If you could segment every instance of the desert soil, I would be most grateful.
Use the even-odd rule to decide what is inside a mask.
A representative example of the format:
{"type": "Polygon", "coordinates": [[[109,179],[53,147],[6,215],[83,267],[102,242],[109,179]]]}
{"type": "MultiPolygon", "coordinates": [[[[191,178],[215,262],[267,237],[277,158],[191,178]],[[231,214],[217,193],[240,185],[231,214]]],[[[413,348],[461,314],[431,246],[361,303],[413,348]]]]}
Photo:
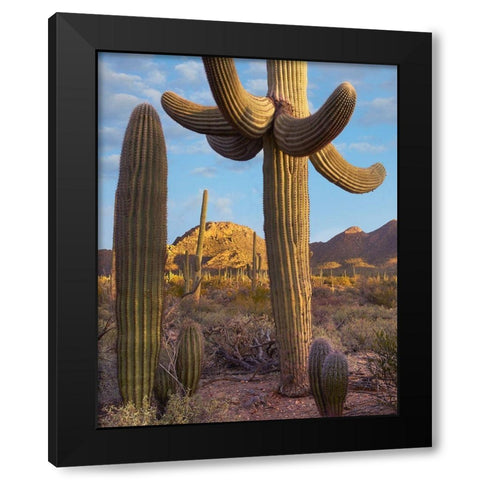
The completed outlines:
{"type": "MultiPolygon", "coordinates": [[[[293,398],[284,397],[277,392],[279,380],[279,372],[262,375],[238,375],[206,377],[202,380],[197,394],[205,401],[217,400],[228,405],[228,410],[222,415],[225,421],[251,421],[312,418],[320,416],[312,396],[293,398]]],[[[395,415],[397,411],[379,400],[379,394],[367,374],[365,366],[365,358],[361,356],[349,356],[350,371],[349,388],[343,416],[395,415]]]]}
{"type": "MultiPolygon", "coordinates": [[[[200,386],[196,394],[202,404],[206,405],[217,402],[223,407],[217,419],[211,420],[220,422],[231,421],[252,421],[314,418],[320,416],[312,396],[293,398],[284,397],[277,392],[279,380],[279,372],[273,372],[261,375],[243,372],[233,372],[228,370],[214,375],[204,374],[201,380],[200,386]]],[[[379,396],[382,392],[378,392],[372,383],[365,366],[366,362],[365,355],[349,355],[349,388],[343,416],[396,415],[396,410],[380,401],[379,396]]],[[[100,404],[120,404],[120,398],[112,369],[107,367],[110,362],[102,363],[106,368],[103,372],[103,392],[100,396],[100,404]]]]}

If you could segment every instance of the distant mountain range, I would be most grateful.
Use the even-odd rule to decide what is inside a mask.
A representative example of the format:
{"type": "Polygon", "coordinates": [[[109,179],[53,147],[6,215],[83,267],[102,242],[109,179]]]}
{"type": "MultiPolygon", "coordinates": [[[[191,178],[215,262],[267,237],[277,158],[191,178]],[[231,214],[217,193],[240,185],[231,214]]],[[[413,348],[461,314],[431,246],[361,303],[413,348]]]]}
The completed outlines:
{"type": "Polygon", "coordinates": [[[354,265],[358,269],[373,268],[391,271],[396,270],[397,260],[397,220],[392,220],[379,228],[369,233],[364,232],[358,226],[351,227],[335,236],[326,242],[314,242],[310,244],[310,248],[313,253],[311,261],[312,267],[314,271],[329,263],[337,263],[344,268],[354,265]]]}
{"type": "MultiPolygon", "coordinates": [[[[310,244],[312,272],[318,273],[321,268],[346,270],[350,273],[354,266],[357,272],[367,269],[385,270],[389,272],[396,271],[397,261],[397,220],[392,220],[378,229],[369,233],[363,232],[358,226],[351,227],[326,242],[314,242],[310,244]]],[[[226,268],[241,268],[252,262],[253,229],[230,222],[207,222],[205,232],[202,263],[204,268],[214,270],[226,268]]],[[[191,255],[195,255],[199,228],[196,226],[174,241],[168,248],[167,269],[172,270],[182,269],[186,250],[191,255]]],[[[99,250],[98,255],[99,275],[109,275],[111,271],[111,250],[99,250]]],[[[262,270],[267,268],[266,248],[264,239],[257,232],[256,251],[262,256],[262,270]]]]}

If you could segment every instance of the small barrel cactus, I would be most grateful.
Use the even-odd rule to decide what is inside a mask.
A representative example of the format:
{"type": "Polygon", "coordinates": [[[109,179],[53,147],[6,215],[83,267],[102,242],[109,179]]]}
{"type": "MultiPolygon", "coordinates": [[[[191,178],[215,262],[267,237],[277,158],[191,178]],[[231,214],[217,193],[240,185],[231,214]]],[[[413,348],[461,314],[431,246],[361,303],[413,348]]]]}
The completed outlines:
{"type": "Polygon", "coordinates": [[[201,370],[203,358],[204,343],[200,325],[194,322],[188,322],[182,327],[177,344],[177,348],[176,371],[178,380],[183,386],[187,395],[192,395],[197,390],[201,374],[201,370]]]}
{"type": "Polygon", "coordinates": [[[348,364],[346,356],[339,352],[332,352],[326,357],[322,367],[321,384],[322,397],[325,405],[326,416],[333,417],[342,415],[348,387],[348,364]]]}
{"type": "Polygon", "coordinates": [[[318,338],[313,341],[310,350],[308,362],[308,370],[310,385],[318,410],[322,416],[327,416],[325,404],[322,394],[321,384],[322,372],[322,367],[326,358],[333,350],[330,344],[326,339],[318,338]]]}

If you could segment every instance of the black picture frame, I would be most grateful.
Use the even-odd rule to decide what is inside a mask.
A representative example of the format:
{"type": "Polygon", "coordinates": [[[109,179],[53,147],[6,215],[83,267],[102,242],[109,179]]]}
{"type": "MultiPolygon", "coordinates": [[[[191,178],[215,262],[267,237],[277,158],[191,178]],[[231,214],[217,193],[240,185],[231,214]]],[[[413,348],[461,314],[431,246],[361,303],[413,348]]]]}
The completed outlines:
{"type": "Polygon", "coordinates": [[[60,13],[49,18],[49,461],[56,466],[67,466],[346,451],[425,447],[432,446],[432,290],[431,229],[432,159],[432,37],[429,33],[294,26],[60,13]],[[398,65],[398,280],[398,306],[399,413],[395,416],[351,417],[296,420],[102,429],[96,428],[97,348],[96,274],[97,270],[97,113],[96,88],[98,51],[225,56],[252,58],[302,59],[316,61],[398,65]]]}

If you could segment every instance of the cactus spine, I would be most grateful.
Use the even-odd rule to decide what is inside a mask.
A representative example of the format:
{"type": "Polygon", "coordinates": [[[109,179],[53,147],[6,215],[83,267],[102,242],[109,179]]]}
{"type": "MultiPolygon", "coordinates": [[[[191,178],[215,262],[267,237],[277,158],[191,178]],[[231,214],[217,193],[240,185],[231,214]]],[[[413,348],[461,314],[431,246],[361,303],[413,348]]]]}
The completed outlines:
{"type": "Polygon", "coordinates": [[[310,384],[312,393],[319,411],[322,416],[327,416],[327,413],[321,387],[322,371],[322,366],[327,356],[332,352],[332,348],[328,341],[320,338],[313,341],[310,350],[308,362],[308,371],[310,384]]]}
{"type": "Polygon", "coordinates": [[[188,322],[182,326],[177,345],[176,371],[178,380],[183,386],[187,395],[191,395],[196,392],[200,380],[203,355],[204,343],[200,325],[194,322],[188,322]]]}
{"type": "Polygon", "coordinates": [[[114,230],[116,313],[118,325],[118,377],[121,394],[124,402],[132,402],[139,407],[151,398],[160,345],[161,324],[164,293],[164,273],[166,254],[167,161],[165,144],[159,116],[153,107],[142,103],[133,110],[125,133],[120,162],[120,170],[115,201],[114,230]]]}
{"type": "Polygon", "coordinates": [[[305,396],[309,390],[307,370],[308,346],[311,340],[311,284],[309,272],[309,230],[308,159],[315,169],[330,181],[349,192],[364,193],[373,190],[383,182],[385,170],[380,163],[367,168],[358,168],[349,164],[339,153],[331,143],[348,123],[354,108],[356,97],[354,88],[348,83],[342,83],[332,94],[318,111],[310,116],[307,98],[307,64],[303,62],[279,60],[267,60],[268,92],[265,97],[254,96],[245,91],[238,77],[233,58],[204,57],[206,76],[218,107],[203,107],[188,101],[171,92],[163,93],[162,106],[173,119],[185,127],[206,135],[210,145],[217,153],[234,160],[250,160],[263,148],[264,152],[264,226],[271,291],[272,306],[276,327],[280,358],[280,392],[288,396],[305,396]]]}
{"type": "Polygon", "coordinates": [[[326,357],[322,367],[321,384],[322,396],[325,406],[326,416],[332,417],[337,416],[342,416],[345,401],[348,387],[348,363],[345,355],[339,352],[332,352],[326,357]]]}

